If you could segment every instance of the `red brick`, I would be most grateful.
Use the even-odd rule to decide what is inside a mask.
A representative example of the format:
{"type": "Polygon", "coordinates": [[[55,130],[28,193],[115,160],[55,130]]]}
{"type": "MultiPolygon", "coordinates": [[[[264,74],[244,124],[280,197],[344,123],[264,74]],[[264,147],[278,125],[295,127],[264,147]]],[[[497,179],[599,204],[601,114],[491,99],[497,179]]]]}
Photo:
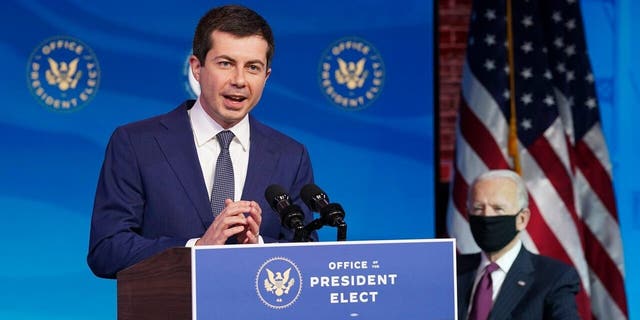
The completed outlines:
{"type": "Polygon", "coordinates": [[[438,42],[439,50],[438,54],[439,92],[439,123],[440,161],[439,165],[441,182],[449,182],[453,164],[455,141],[455,126],[460,99],[460,89],[461,75],[464,61],[468,31],[469,18],[471,10],[471,0],[438,0],[438,19],[439,23],[438,30],[439,37],[438,42]]]}

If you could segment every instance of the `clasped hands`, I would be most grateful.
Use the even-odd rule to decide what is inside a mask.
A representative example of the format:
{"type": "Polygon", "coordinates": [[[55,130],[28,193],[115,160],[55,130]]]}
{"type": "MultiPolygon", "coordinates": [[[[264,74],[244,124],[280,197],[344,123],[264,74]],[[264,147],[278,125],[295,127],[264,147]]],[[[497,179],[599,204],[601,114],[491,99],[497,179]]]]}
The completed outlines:
{"type": "Polygon", "coordinates": [[[226,198],[225,203],[225,207],[216,217],[205,233],[194,245],[224,245],[228,238],[235,236],[239,244],[257,244],[259,241],[259,231],[262,218],[262,211],[257,202],[241,200],[236,202],[226,198]]]}

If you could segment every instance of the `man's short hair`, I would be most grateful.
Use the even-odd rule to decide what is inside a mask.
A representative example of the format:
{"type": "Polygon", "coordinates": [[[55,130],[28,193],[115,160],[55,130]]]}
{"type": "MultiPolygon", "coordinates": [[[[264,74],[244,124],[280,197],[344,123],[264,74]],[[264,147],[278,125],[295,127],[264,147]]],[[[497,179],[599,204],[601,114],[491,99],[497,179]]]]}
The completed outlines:
{"type": "MultiPolygon", "coordinates": [[[[470,190],[480,181],[503,178],[511,180],[516,184],[516,190],[517,204],[520,209],[528,208],[528,194],[525,183],[520,176],[515,171],[504,169],[499,170],[491,170],[483,173],[476,177],[473,181],[469,189],[470,190]]],[[[471,192],[469,192],[467,201],[469,206],[471,206],[471,192]]]]}
{"type": "Polygon", "coordinates": [[[267,67],[270,67],[275,48],[273,33],[270,26],[264,18],[254,11],[246,7],[237,5],[229,5],[214,8],[207,12],[200,20],[195,31],[193,41],[193,53],[204,66],[207,52],[211,49],[213,45],[211,35],[216,30],[228,33],[238,37],[245,37],[257,35],[263,37],[268,44],[268,49],[266,55],[267,63],[267,67]]]}

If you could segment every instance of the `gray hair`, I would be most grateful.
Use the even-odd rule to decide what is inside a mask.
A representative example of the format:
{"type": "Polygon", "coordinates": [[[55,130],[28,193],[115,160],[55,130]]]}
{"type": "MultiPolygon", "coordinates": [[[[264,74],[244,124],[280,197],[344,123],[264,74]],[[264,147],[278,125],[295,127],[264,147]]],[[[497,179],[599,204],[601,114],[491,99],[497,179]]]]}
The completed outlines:
{"type": "MultiPolygon", "coordinates": [[[[475,178],[470,186],[469,190],[471,190],[475,184],[476,184],[480,181],[505,178],[503,179],[509,179],[516,184],[516,190],[517,204],[520,209],[528,208],[528,193],[524,182],[520,176],[514,171],[505,169],[499,170],[492,170],[485,172],[481,174],[475,178]]],[[[468,193],[467,201],[469,206],[471,205],[471,192],[468,193]]]]}

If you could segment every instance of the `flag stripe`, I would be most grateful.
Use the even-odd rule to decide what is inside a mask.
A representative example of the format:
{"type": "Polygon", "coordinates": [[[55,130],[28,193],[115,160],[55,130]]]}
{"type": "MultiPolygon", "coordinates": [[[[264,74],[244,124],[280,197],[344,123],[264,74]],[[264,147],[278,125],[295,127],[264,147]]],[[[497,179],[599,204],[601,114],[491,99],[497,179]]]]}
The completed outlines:
{"type": "Polygon", "coordinates": [[[456,237],[459,251],[465,253],[479,250],[473,241],[466,217],[466,199],[470,182],[479,174],[489,169],[510,168],[514,163],[507,153],[509,132],[508,118],[515,118],[521,173],[529,193],[532,217],[526,231],[520,234],[525,246],[534,252],[555,257],[573,265],[580,275],[583,287],[577,297],[580,315],[586,319],[628,319],[624,282],[624,266],[619,226],[611,177],[611,165],[601,129],[596,94],[584,37],[579,1],[513,1],[511,20],[507,20],[505,0],[474,0],[469,30],[467,52],[462,75],[462,96],[456,131],[456,156],[447,221],[448,233],[456,237]],[[508,45],[506,27],[512,28],[513,41],[508,45]],[[513,55],[513,64],[506,61],[509,54],[513,55]],[[509,87],[509,80],[514,80],[515,87],[509,87]],[[509,108],[514,101],[515,111],[509,108]]]}
{"type": "MultiPolygon", "coordinates": [[[[447,223],[449,235],[457,239],[458,252],[465,253],[477,252],[479,249],[475,243],[470,232],[469,227],[464,208],[466,200],[461,198],[455,199],[452,196],[449,203],[449,211],[447,215],[447,223]]],[[[454,184],[455,187],[466,190],[462,194],[466,194],[467,185],[463,180],[463,178],[459,171],[456,171],[454,179],[458,181],[458,183],[454,184]]],[[[461,190],[451,191],[454,192],[462,192],[461,190]]]]}
{"type": "Polygon", "coordinates": [[[624,281],[622,278],[621,273],[615,272],[616,267],[608,254],[598,241],[595,241],[595,236],[589,232],[588,227],[584,232],[590,235],[586,239],[588,249],[587,258],[590,263],[592,272],[599,278],[604,286],[610,294],[615,302],[621,309],[626,310],[626,299],[624,295],[624,289],[623,285],[624,281]]]}
{"type": "Polygon", "coordinates": [[[477,117],[473,113],[467,105],[463,103],[460,109],[460,125],[462,134],[470,145],[476,146],[474,149],[487,167],[492,169],[497,168],[508,168],[508,165],[502,156],[501,150],[492,138],[487,129],[477,117]]]}
{"type": "Polygon", "coordinates": [[[598,197],[589,188],[589,184],[584,182],[584,176],[578,170],[576,177],[578,188],[579,201],[583,214],[583,220],[586,226],[601,245],[607,248],[607,252],[616,265],[616,271],[622,274],[625,268],[621,262],[623,258],[622,251],[622,247],[620,230],[618,224],[608,212],[598,197]]]}
{"type": "Polygon", "coordinates": [[[548,246],[547,242],[552,240],[551,235],[560,239],[560,248],[554,247],[553,251],[549,251],[541,250],[540,253],[554,257],[562,258],[565,254],[571,258],[567,261],[575,266],[583,282],[585,290],[589,291],[588,267],[584,258],[584,252],[578,230],[578,226],[574,222],[563,201],[550,181],[533,158],[526,153],[523,157],[523,167],[529,169],[523,172],[523,176],[531,197],[533,198],[542,219],[551,233],[541,232],[532,232],[531,236],[538,247],[548,246]]]}
{"type": "Polygon", "coordinates": [[[545,252],[550,256],[552,256],[568,264],[573,264],[570,257],[566,253],[563,247],[553,231],[548,226],[542,217],[537,205],[534,199],[530,197],[529,208],[531,212],[531,218],[527,228],[528,233],[531,235],[545,235],[546,237],[545,241],[536,241],[539,252],[545,252]]]}
{"type": "Polygon", "coordinates": [[[576,158],[577,166],[585,177],[595,194],[601,199],[602,203],[606,206],[607,212],[611,214],[614,219],[617,220],[614,195],[613,192],[612,183],[607,172],[584,141],[579,141],[575,143],[576,153],[576,158]]]}
{"type": "Polygon", "coordinates": [[[572,179],[564,166],[560,165],[562,162],[557,153],[553,151],[552,147],[547,139],[537,139],[528,149],[528,150],[536,161],[538,166],[537,170],[541,170],[554,188],[559,197],[566,207],[569,214],[576,224],[580,221],[577,215],[575,206],[572,179]]]}
{"type": "Polygon", "coordinates": [[[619,304],[612,304],[613,298],[610,294],[611,292],[609,289],[605,288],[599,278],[594,276],[592,279],[592,283],[593,291],[591,295],[591,299],[592,309],[594,313],[594,318],[603,320],[612,319],[628,319],[628,315],[626,306],[621,309],[619,304]]]}
{"type": "Polygon", "coordinates": [[[466,218],[466,199],[464,196],[468,191],[468,184],[461,182],[462,177],[459,171],[455,170],[455,179],[459,181],[459,183],[454,184],[453,187],[454,188],[453,193],[454,194],[453,201],[456,209],[460,212],[462,216],[466,218]]]}

